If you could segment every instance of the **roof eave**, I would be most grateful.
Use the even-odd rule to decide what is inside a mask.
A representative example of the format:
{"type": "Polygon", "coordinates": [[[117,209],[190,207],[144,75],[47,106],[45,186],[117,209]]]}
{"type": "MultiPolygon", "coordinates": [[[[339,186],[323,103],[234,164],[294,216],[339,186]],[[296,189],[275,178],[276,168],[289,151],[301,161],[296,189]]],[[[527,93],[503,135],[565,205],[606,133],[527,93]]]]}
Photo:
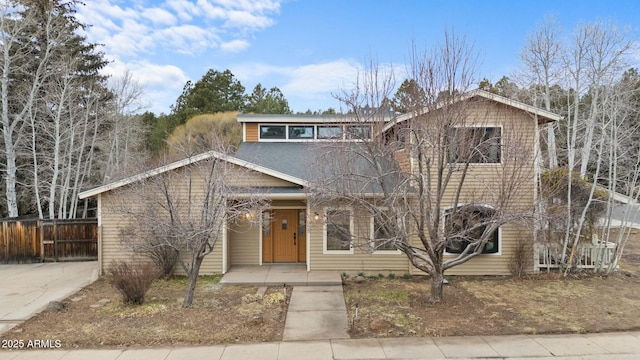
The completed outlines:
{"type": "Polygon", "coordinates": [[[290,182],[297,185],[304,186],[308,185],[305,181],[299,178],[292,176],[243,160],[214,151],[210,151],[185,159],[145,172],[117,181],[92,189],[82,192],[78,195],[80,200],[97,195],[105,192],[114,190],[127,185],[188,165],[211,158],[216,158],[230,163],[239,166],[290,182]]]}
{"type": "MultiPolygon", "coordinates": [[[[532,114],[538,117],[538,124],[544,124],[555,121],[560,121],[562,116],[546,110],[542,109],[511,99],[479,89],[475,89],[461,95],[455,102],[464,101],[477,96],[503,104],[532,114]]],[[[396,124],[416,117],[417,113],[415,110],[414,112],[406,113],[398,116],[384,126],[381,131],[385,131],[392,127],[396,124]]],[[[448,104],[440,103],[435,106],[435,109],[440,109],[448,104]]],[[[421,113],[425,114],[429,112],[429,108],[423,108],[421,113]]]]}

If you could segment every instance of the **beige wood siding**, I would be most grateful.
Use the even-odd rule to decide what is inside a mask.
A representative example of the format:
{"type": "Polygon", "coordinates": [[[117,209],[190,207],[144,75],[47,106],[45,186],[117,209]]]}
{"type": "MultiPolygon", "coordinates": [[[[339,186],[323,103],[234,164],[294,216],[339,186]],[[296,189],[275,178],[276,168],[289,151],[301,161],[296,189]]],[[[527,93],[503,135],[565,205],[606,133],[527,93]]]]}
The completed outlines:
{"type": "MultiPolygon", "coordinates": [[[[472,105],[468,126],[498,126],[502,128],[502,160],[500,164],[473,164],[468,172],[462,191],[461,203],[476,201],[481,201],[487,204],[495,204],[499,197],[499,185],[515,176],[519,179],[514,186],[512,195],[514,199],[509,207],[514,211],[532,210],[534,198],[535,119],[524,112],[490,102],[479,102],[472,105]]],[[[389,272],[402,273],[407,272],[420,273],[412,267],[404,254],[376,254],[356,246],[352,254],[323,254],[323,221],[312,221],[310,223],[310,270],[336,270],[352,273],[361,271],[366,273],[389,272]]],[[[532,242],[533,234],[531,229],[509,224],[501,227],[500,254],[486,254],[477,256],[466,263],[447,270],[446,275],[505,275],[510,273],[509,264],[518,241],[532,242]]],[[[370,223],[356,213],[355,230],[359,237],[369,229],[370,223]]],[[[455,176],[445,194],[445,204],[454,205],[456,180],[455,176]]],[[[408,161],[399,156],[398,161],[405,167],[408,161]]],[[[325,209],[315,208],[310,211],[323,213],[325,209]]],[[[446,255],[447,260],[453,255],[446,255]]]]}
{"type": "MultiPolygon", "coordinates": [[[[101,259],[103,274],[113,261],[132,261],[147,260],[140,256],[136,256],[131,249],[122,239],[119,233],[135,220],[128,216],[121,214],[118,210],[122,203],[124,198],[129,199],[127,194],[112,192],[102,193],[102,205],[101,214],[102,218],[101,235],[102,244],[101,259]]],[[[200,271],[201,275],[220,273],[222,269],[222,244],[218,243],[211,254],[204,258],[200,271]]],[[[185,274],[179,264],[176,268],[176,274],[185,274]]]]}
{"type": "MultiPolygon", "coordinates": [[[[500,185],[504,183],[514,183],[511,201],[509,207],[513,213],[518,212],[532,211],[534,204],[534,183],[535,135],[536,127],[534,118],[525,112],[487,101],[473,103],[470,109],[470,120],[467,126],[502,126],[502,162],[498,164],[471,164],[462,189],[460,203],[476,201],[491,205],[496,204],[502,190],[500,185]]],[[[533,229],[509,224],[501,227],[500,254],[482,254],[461,265],[457,266],[446,271],[447,275],[510,275],[509,264],[514,252],[517,241],[533,242],[533,229]]],[[[455,188],[458,184],[459,176],[453,176],[445,193],[443,204],[447,206],[455,206],[455,188]]],[[[446,255],[445,260],[452,259],[454,255],[446,255]]],[[[419,274],[419,270],[411,269],[412,273],[419,274]]]]}
{"type": "MultiPolygon", "coordinates": [[[[385,274],[391,272],[397,274],[407,273],[409,268],[409,264],[406,256],[401,253],[383,253],[379,252],[373,253],[370,250],[369,245],[365,243],[370,236],[370,216],[364,214],[356,209],[354,212],[354,219],[355,245],[353,254],[323,254],[323,240],[324,232],[322,219],[316,221],[312,218],[310,222],[309,231],[310,263],[311,271],[318,270],[335,270],[350,273],[354,273],[363,272],[372,274],[383,273],[385,274]]],[[[311,214],[317,212],[324,215],[324,208],[311,208],[311,214]]]]}
{"type": "Polygon", "coordinates": [[[245,123],[245,136],[246,142],[259,142],[258,124],[256,123],[245,123]]]}
{"type": "MultiPolygon", "coordinates": [[[[511,275],[510,268],[509,269],[511,259],[515,251],[517,241],[533,242],[533,235],[531,229],[520,228],[513,225],[506,225],[501,228],[500,255],[494,254],[482,254],[477,256],[466,263],[452,268],[446,271],[445,275],[511,275]]],[[[445,260],[453,258],[453,256],[445,256],[445,260]]]]}
{"type": "Polygon", "coordinates": [[[245,221],[238,224],[230,224],[228,235],[231,266],[238,265],[259,265],[260,235],[261,228],[256,225],[252,225],[249,221],[245,221]]]}
{"type": "MultiPolygon", "coordinates": [[[[129,192],[138,184],[136,184],[102,194],[102,223],[101,230],[103,271],[114,260],[130,260],[135,258],[131,249],[121,244],[120,235],[121,230],[126,228],[131,221],[135,221],[134,217],[123,215],[118,209],[125,205],[135,211],[135,199],[137,195],[133,195],[129,192]]],[[[229,252],[227,260],[229,265],[236,264],[258,264],[259,242],[259,228],[245,229],[241,227],[228,230],[229,252]]],[[[292,186],[292,183],[261,173],[237,167],[230,167],[226,169],[229,178],[234,186],[254,186],[273,187],[292,186]]],[[[206,257],[201,267],[200,274],[220,273],[222,269],[222,238],[221,234],[213,252],[206,257]]],[[[184,178],[177,177],[176,183],[171,183],[171,190],[181,198],[185,198],[187,186],[184,178]]],[[[205,180],[194,172],[191,185],[197,197],[202,195],[205,185],[205,180]]],[[[187,167],[174,170],[178,175],[183,174],[189,169],[187,167]]],[[[183,273],[182,268],[176,267],[176,273],[183,273]]],[[[290,202],[293,204],[300,205],[300,202],[290,202]]]]}
{"type": "Polygon", "coordinates": [[[124,261],[141,260],[140,256],[136,258],[131,250],[124,245],[121,240],[120,231],[126,227],[132,219],[122,215],[116,208],[116,204],[122,201],[120,197],[111,192],[102,194],[102,202],[101,216],[102,220],[101,233],[102,246],[101,257],[102,271],[105,272],[114,261],[124,261]]]}
{"type": "MultiPolygon", "coordinates": [[[[136,256],[131,249],[122,242],[120,234],[121,230],[126,228],[129,224],[135,220],[130,217],[122,215],[117,209],[122,201],[122,196],[127,196],[117,193],[109,192],[102,195],[102,224],[101,231],[102,249],[101,253],[102,257],[102,270],[105,271],[113,261],[125,261],[146,260],[140,256],[136,256]]],[[[222,242],[215,245],[214,251],[205,258],[201,266],[200,273],[202,275],[214,274],[222,272],[222,242]]],[[[176,274],[184,274],[183,269],[178,265],[176,268],[176,274]]]]}

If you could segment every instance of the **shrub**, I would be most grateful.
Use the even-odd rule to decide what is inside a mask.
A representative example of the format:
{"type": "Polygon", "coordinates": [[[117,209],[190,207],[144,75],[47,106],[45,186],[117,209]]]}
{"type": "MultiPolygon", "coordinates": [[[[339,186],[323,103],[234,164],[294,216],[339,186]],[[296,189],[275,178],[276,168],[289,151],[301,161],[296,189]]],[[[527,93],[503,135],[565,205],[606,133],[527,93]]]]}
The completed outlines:
{"type": "Polygon", "coordinates": [[[123,297],[123,302],[131,304],[143,304],[146,293],[150,288],[153,281],[158,276],[158,272],[155,266],[149,263],[136,264],[132,264],[122,261],[111,262],[111,264],[107,271],[110,284],[120,292],[123,297]]]}
{"type": "Polygon", "coordinates": [[[408,280],[412,278],[412,275],[408,273],[404,273],[406,274],[403,274],[403,279],[408,280]]]}
{"type": "Polygon", "coordinates": [[[388,279],[392,279],[391,280],[395,279],[395,274],[391,273],[388,274],[388,279]]]}
{"type": "Polygon", "coordinates": [[[526,274],[527,270],[531,268],[531,257],[530,246],[528,242],[520,238],[516,243],[515,250],[510,259],[509,266],[510,271],[513,276],[520,278],[526,274]]]}
{"type": "Polygon", "coordinates": [[[151,260],[157,267],[159,272],[159,276],[165,279],[171,278],[180,255],[176,247],[171,245],[172,238],[158,234],[156,229],[148,224],[138,223],[121,229],[119,235],[121,243],[135,253],[143,256],[151,260]]]}

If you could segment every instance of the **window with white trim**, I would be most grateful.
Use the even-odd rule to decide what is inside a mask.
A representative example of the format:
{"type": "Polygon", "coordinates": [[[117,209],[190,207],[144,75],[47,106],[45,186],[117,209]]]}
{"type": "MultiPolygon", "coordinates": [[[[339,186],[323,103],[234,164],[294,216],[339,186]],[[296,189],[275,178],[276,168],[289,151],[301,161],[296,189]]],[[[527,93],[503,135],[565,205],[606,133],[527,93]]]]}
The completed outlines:
{"type": "Polygon", "coordinates": [[[499,127],[453,127],[449,134],[449,157],[451,162],[456,163],[501,163],[501,135],[502,129],[499,127]]]}
{"type": "MultiPolygon", "coordinates": [[[[489,219],[495,214],[495,210],[491,207],[478,205],[461,205],[456,208],[445,209],[444,218],[445,234],[448,238],[446,249],[446,253],[457,254],[462,253],[468,246],[472,247],[469,252],[475,251],[475,247],[480,245],[480,241],[490,224],[489,219]]],[[[499,228],[488,234],[488,240],[484,245],[481,252],[483,254],[492,254],[499,253],[500,239],[500,233],[499,228]]]]}
{"type": "Polygon", "coordinates": [[[392,222],[396,220],[387,209],[381,209],[372,215],[371,223],[372,235],[372,243],[373,251],[397,251],[395,244],[395,236],[393,236],[393,231],[394,227],[392,222]]]}
{"type": "Polygon", "coordinates": [[[352,253],[353,226],[353,213],[351,209],[343,208],[330,208],[326,210],[324,228],[324,250],[327,252],[333,252],[352,253]]]}

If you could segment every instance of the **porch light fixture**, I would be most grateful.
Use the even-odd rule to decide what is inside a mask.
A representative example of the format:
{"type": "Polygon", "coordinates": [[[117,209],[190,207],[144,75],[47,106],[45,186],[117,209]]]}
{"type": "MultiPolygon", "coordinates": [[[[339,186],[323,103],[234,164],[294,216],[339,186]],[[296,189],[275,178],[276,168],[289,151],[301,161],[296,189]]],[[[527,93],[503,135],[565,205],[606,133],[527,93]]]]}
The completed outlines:
{"type": "Polygon", "coordinates": [[[245,212],[244,216],[246,220],[250,220],[254,218],[255,215],[253,211],[249,211],[245,212]]]}
{"type": "Polygon", "coordinates": [[[320,217],[320,214],[317,212],[315,212],[314,215],[314,221],[317,221],[315,222],[319,221],[320,217]]]}

